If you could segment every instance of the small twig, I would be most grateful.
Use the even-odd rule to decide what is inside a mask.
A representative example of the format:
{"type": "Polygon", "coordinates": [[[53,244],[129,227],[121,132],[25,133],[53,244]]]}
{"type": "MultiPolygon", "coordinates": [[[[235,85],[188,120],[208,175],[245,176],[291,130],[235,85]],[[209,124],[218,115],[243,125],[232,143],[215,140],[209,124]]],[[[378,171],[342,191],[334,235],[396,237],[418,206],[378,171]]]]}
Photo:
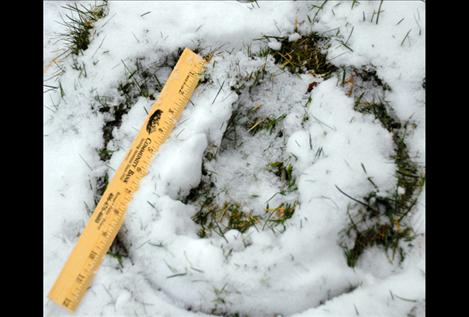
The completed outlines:
{"type": "Polygon", "coordinates": [[[275,193],[265,202],[266,204],[278,194],[281,192],[277,192],[275,193]]]}
{"type": "Polygon", "coordinates": [[[256,121],[247,131],[248,132],[252,131],[254,129],[258,126],[263,122],[266,120],[264,119],[260,119],[256,121]]]}
{"type": "Polygon", "coordinates": [[[370,205],[363,202],[349,195],[343,191],[336,185],[335,186],[339,192],[340,192],[347,197],[356,202],[368,208],[369,208],[379,214],[379,211],[371,207],[370,205]]]}
{"type": "Polygon", "coordinates": [[[367,171],[363,163],[361,161],[361,166],[363,170],[365,173],[366,175],[367,173],[367,171]]]}
{"type": "Polygon", "coordinates": [[[349,52],[344,52],[336,56],[329,59],[329,61],[330,61],[347,53],[349,52]]]}
{"type": "Polygon", "coordinates": [[[415,199],[411,205],[409,207],[404,213],[404,214],[401,215],[401,217],[399,217],[398,221],[400,222],[412,209],[416,203],[417,201],[417,199],[415,199]]]}
{"type": "Polygon", "coordinates": [[[138,39],[134,33],[135,32],[131,32],[134,38],[136,39],[137,43],[140,43],[139,39],[138,39]]]}
{"type": "MultiPolygon", "coordinates": [[[[415,303],[419,301],[414,299],[409,299],[401,297],[395,294],[394,295],[395,297],[404,301],[410,302],[414,302],[415,303]]],[[[390,290],[391,294],[394,294],[391,292],[390,290]]]]}
{"type": "Polygon", "coordinates": [[[94,170],[92,168],[81,155],[82,154],[78,154],[85,164],[87,165],[90,170],[94,170]]]}
{"type": "Polygon", "coordinates": [[[352,52],[353,52],[353,49],[344,42],[340,42],[340,44],[344,46],[346,48],[352,52]]]}
{"type": "Polygon", "coordinates": [[[187,275],[187,272],[183,272],[185,273],[179,273],[171,275],[166,277],[168,279],[176,277],[183,276],[187,275]]]}
{"type": "Polygon", "coordinates": [[[262,230],[264,230],[266,225],[270,219],[273,215],[275,211],[274,209],[273,211],[271,211],[267,219],[266,219],[262,228],[262,230]]]}
{"type": "Polygon", "coordinates": [[[162,242],[156,243],[148,242],[149,245],[161,248],[164,248],[164,244],[162,242]]]}
{"type": "Polygon", "coordinates": [[[106,37],[106,34],[98,47],[92,55],[91,57],[93,58],[97,52],[101,47],[102,46],[104,41],[106,37]]]}
{"type": "Polygon", "coordinates": [[[382,3],[383,5],[383,0],[381,0],[380,3],[377,14],[376,24],[377,26],[379,18],[381,11],[382,13],[381,9],[382,3]]]}
{"type": "Polygon", "coordinates": [[[192,266],[190,268],[195,271],[199,272],[200,273],[204,273],[204,271],[200,269],[196,268],[192,266]]]}
{"type": "Polygon", "coordinates": [[[313,115],[311,115],[317,122],[325,126],[334,131],[335,131],[335,128],[332,127],[328,125],[313,115]]]}
{"type": "Polygon", "coordinates": [[[354,303],[354,307],[356,315],[359,316],[360,315],[358,310],[355,304],[354,303]]]}
{"type": "Polygon", "coordinates": [[[313,8],[317,8],[317,10],[312,20],[314,23],[315,21],[315,20],[320,11],[321,11],[328,0],[324,0],[324,2],[319,6],[313,5],[313,8]]]}
{"type": "Polygon", "coordinates": [[[219,222],[214,221],[216,222],[214,222],[217,227],[219,231],[218,233],[217,230],[212,230],[225,240],[225,242],[229,243],[229,242],[225,236],[219,224],[217,223],[219,222]]]}
{"type": "Polygon", "coordinates": [[[222,89],[225,82],[224,80],[223,82],[214,99],[212,102],[212,106],[213,105],[219,94],[222,89]]]}
{"type": "Polygon", "coordinates": [[[403,46],[404,43],[410,33],[412,29],[410,29],[406,34],[401,43],[400,46],[403,46]]]}
{"type": "Polygon", "coordinates": [[[57,112],[46,105],[44,105],[44,107],[54,113],[57,112]]]}
{"type": "Polygon", "coordinates": [[[346,41],[345,40],[345,44],[347,44],[354,30],[354,26],[353,26],[351,31],[346,41]]]}

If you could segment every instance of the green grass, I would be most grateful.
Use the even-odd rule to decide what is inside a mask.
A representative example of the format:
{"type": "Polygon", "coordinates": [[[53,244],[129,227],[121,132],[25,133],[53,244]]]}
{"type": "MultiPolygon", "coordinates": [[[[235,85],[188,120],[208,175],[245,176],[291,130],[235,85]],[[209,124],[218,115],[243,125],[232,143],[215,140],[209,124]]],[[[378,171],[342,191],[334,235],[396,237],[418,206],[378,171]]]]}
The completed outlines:
{"type": "Polygon", "coordinates": [[[389,131],[393,131],[401,128],[401,123],[397,120],[392,117],[387,109],[388,107],[385,102],[381,101],[373,101],[367,102],[369,101],[362,102],[357,99],[354,109],[359,112],[373,115],[380,123],[382,125],[389,131]]]}
{"type": "Polygon", "coordinates": [[[127,72],[127,80],[120,83],[118,89],[120,94],[125,97],[127,103],[135,102],[138,97],[142,96],[155,101],[155,94],[161,90],[163,86],[156,73],[161,67],[168,67],[163,64],[155,64],[143,65],[144,58],[137,58],[132,68],[127,67],[127,66],[123,60],[122,62],[127,72]]]}
{"type": "MultiPolygon", "coordinates": [[[[378,76],[376,68],[372,65],[365,65],[360,68],[352,67],[351,67],[349,72],[352,73],[354,77],[358,77],[362,82],[366,82],[371,84],[374,88],[381,88],[381,90],[385,92],[387,91],[391,91],[391,89],[389,85],[385,82],[378,76]]],[[[362,89],[364,89],[363,86],[362,89]]]]}
{"type": "Polygon", "coordinates": [[[99,148],[97,151],[101,161],[105,162],[109,160],[111,158],[113,151],[107,150],[109,149],[102,147],[104,148],[99,148]]]}
{"type": "Polygon", "coordinates": [[[116,259],[121,269],[122,267],[123,269],[123,261],[125,258],[129,258],[129,253],[127,245],[124,240],[123,232],[122,229],[121,229],[116,237],[113,241],[107,253],[110,256],[116,259]]]}
{"type": "Polygon", "coordinates": [[[246,232],[250,227],[254,226],[260,222],[260,217],[241,207],[239,203],[226,201],[222,206],[215,203],[213,197],[208,197],[198,212],[192,216],[193,221],[201,226],[201,227],[198,233],[199,237],[203,238],[209,236],[213,232],[223,237],[226,232],[230,230],[236,230],[242,233],[246,232]]]}
{"type": "Polygon", "coordinates": [[[109,178],[107,173],[105,173],[105,174],[101,176],[96,178],[96,186],[94,198],[96,206],[101,197],[104,193],[107,187],[109,182],[109,178]]]}
{"type": "Polygon", "coordinates": [[[329,0],[324,0],[319,6],[317,5],[312,5],[311,10],[314,11],[315,9],[315,13],[312,19],[308,16],[308,20],[313,24],[313,23],[318,22],[318,20],[317,18],[320,12],[324,9],[325,5],[328,1],[329,0]]]}
{"type": "Polygon", "coordinates": [[[270,135],[276,127],[286,116],[286,114],[283,114],[277,117],[269,117],[261,118],[257,117],[252,120],[248,122],[246,127],[248,132],[253,135],[257,133],[262,130],[268,131],[270,135]]]}
{"type": "Polygon", "coordinates": [[[324,51],[329,45],[329,38],[314,32],[303,36],[298,40],[293,42],[289,42],[288,37],[264,36],[264,40],[268,40],[273,37],[281,43],[281,50],[276,50],[270,49],[269,54],[273,56],[275,63],[279,64],[281,68],[285,68],[292,73],[310,73],[316,76],[324,77],[326,80],[338,69],[328,61],[327,56],[324,51]]]}
{"type": "MultiPolygon", "coordinates": [[[[412,29],[409,29],[409,30],[406,34],[401,42],[400,46],[403,46],[405,42],[405,41],[408,37],[412,29]]],[[[410,40],[409,43],[410,45],[410,40]]]]}
{"type": "Polygon", "coordinates": [[[377,191],[373,191],[360,200],[354,198],[345,193],[340,188],[336,188],[351,199],[358,203],[360,207],[353,217],[348,210],[349,223],[343,233],[348,241],[342,241],[341,243],[347,262],[350,267],[354,267],[360,257],[366,249],[375,246],[379,246],[383,248],[390,261],[394,261],[397,254],[401,263],[405,258],[405,251],[402,245],[405,242],[410,243],[415,237],[412,227],[404,219],[408,210],[407,201],[399,198],[397,192],[393,195],[383,195],[377,191]],[[350,246],[350,240],[354,241],[350,246]]]}
{"type": "MultiPolygon", "coordinates": [[[[214,184],[211,182],[210,177],[204,177],[198,187],[192,189],[186,198],[184,203],[194,203],[198,202],[200,205],[199,210],[193,215],[192,220],[201,226],[197,234],[202,238],[209,237],[214,234],[224,238],[224,234],[230,230],[236,230],[243,233],[253,227],[257,230],[266,228],[273,229],[278,226],[282,226],[285,231],[285,222],[291,218],[294,213],[297,203],[282,203],[274,208],[270,208],[268,203],[264,215],[257,215],[251,210],[233,201],[226,201],[220,205],[215,202],[215,195],[213,190],[214,184]]],[[[288,167],[278,172],[279,177],[284,180],[287,190],[296,190],[296,185],[291,174],[292,168],[290,164],[288,167]]]]}
{"type": "MultiPolygon", "coordinates": [[[[355,98],[354,110],[361,113],[372,116],[391,134],[394,145],[394,153],[391,157],[396,165],[395,186],[391,192],[382,193],[367,173],[366,168],[362,163],[363,170],[374,189],[364,197],[360,198],[352,197],[339,188],[336,188],[359,206],[353,215],[348,211],[349,221],[342,234],[342,241],[340,242],[349,266],[354,267],[365,250],[376,245],[383,248],[390,261],[394,261],[397,255],[402,262],[405,258],[405,243],[410,245],[415,236],[413,229],[409,222],[409,216],[415,205],[425,181],[424,171],[411,158],[406,141],[407,132],[412,126],[412,121],[402,122],[393,114],[391,106],[384,100],[385,92],[390,90],[389,86],[377,76],[376,70],[369,66],[358,69],[352,68],[352,84],[356,87],[350,90],[350,94],[355,98]],[[376,90],[382,95],[376,99],[375,95],[370,97],[369,89],[376,90]]],[[[342,83],[344,87],[345,69],[342,83]]]]}
{"type": "MultiPolygon", "coordinates": [[[[217,189],[214,182],[213,172],[206,169],[206,163],[217,158],[218,151],[236,148],[240,138],[239,128],[249,132],[248,137],[255,137],[256,133],[264,129],[271,133],[281,118],[257,120],[258,117],[253,118],[262,104],[249,109],[244,108],[233,111],[219,148],[209,146],[205,152],[202,164],[202,179],[198,186],[192,189],[182,202],[198,206],[199,210],[193,215],[192,220],[200,226],[198,234],[201,238],[209,237],[215,234],[223,238],[225,233],[229,230],[236,230],[243,233],[253,227],[257,230],[268,228],[273,230],[278,226],[285,228],[285,223],[293,214],[297,203],[283,203],[272,210],[267,203],[265,211],[255,212],[235,201],[225,201],[221,203],[216,203],[217,189]],[[249,122],[259,122],[254,129],[249,122]]],[[[265,168],[278,177],[282,185],[279,194],[284,195],[297,189],[292,165],[284,162],[270,162],[265,168]]],[[[254,193],[252,197],[257,197],[254,193]]]]}
{"type": "Polygon", "coordinates": [[[253,90],[255,88],[265,81],[265,80],[273,78],[271,73],[271,77],[269,78],[266,76],[268,73],[266,68],[267,62],[264,62],[262,65],[245,76],[241,76],[237,75],[238,79],[230,88],[239,95],[243,93],[245,89],[248,89],[248,93],[251,93],[253,90]]]}
{"type": "Polygon", "coordinates": [[[111,158],[112,152],[108,149],[108,145],[112,138],[114,129],[120,127],[123,116],[127,114],[136,102],[139,97],[145,97],[151,100],[155,100],[157,93],[161,90],[163,85],[156,74],[159,69],[166,66],[166,60],[163,64],[145,63],[144,58],[136,58],[130,68],[126,63],[122,61],[123,66],[126,71],[126,77],[119,83],[117,88],[118,98],[114,98],[107,96],[95,95],[95,102],[92,106],[92,110],[112,115],[106,121],[103,127],[103,147],[96,149],[102,161],[107,161],[111,158]]]}
{"type": "MultiPolygon", "coordinates": [[[[191,203],[199,207],[199,210],[192,216],[192,220],[200,226],[198,233],[199,237],[204,238],[209,237],[215,234],[223,238],[225,233],[230,230],[236,230],[243,233],[253,227],[259,230],[269,229],[274,230],[279,226],[286,230],[286,221],[292,217],[298,204],[295,202],[289,203],[283,202],[274,208],[270,208],[268,202],[263,214],[258,212],[256,215],[253,211],[237,202],[233,201],[226,201],[221,204],[216,203],[216,190],[215,185],[212,180],[212,175],[202,163],[202,177],[201,181],[197,187],[193,188],[185,198],[184,203],[191,203]]],[[[297,190],[296,180],[293,175],[293,166],[280,161],[271,163],[266,166],[267,170],[271,172],[278,177],[282,183],[282,189],[278,194],[285,195],[289,192],[297,190]]],[[[204,161],[206,160],[207,155],[212,150],[207,150],[204,161]]]]}
{"type": "MultiPolygon", "coordinates": [[[[286,228],[286,221],[291,218],[298,203],[284,202],[272,210],[268,204],[263,210],[252,210],[247,206],[238,201],[232,200],[221,201],[216,199],[220,190],[215,186],[216,176],[216,171],[208,171],[206,167],[207,163],[216,159],[219,152],[235,150],[248,138],[256,138],[261,131],[265,133],[262,137],[271,136],[273,142],[284,135],[280,126],[286,115],[271,116],[261,115],[259,110],[264,106],[260,104],[256,104],[251,107],[246,107],[241,101],[234,105],[231,116],[228,121],[219,147],[209,147],[204,154],[202,165],[202,178],[198,186],[191,189],[188,195],[183,199],[184,203],[193,205],[198,207],[198,211],[193,215],[192,220],[200,226],[198,232],[199,237],[204,238],[217,235],[223,238],[225,233],[229,230],[236,230],[242,233],[253,227],[257,230],[267,229],[274,230],[278,227],[286,228]]],[[[257,92],[256,88],[272,79],[273,75],[267,68],[267,60],[270,50],[262,49],[256,53],[252,52],[250,46],[245,46],[248,56],[254,59],[260,59],[260,66],[245,75],[238,74],[235,81],[230,88],[239,95],[252,95],[257,92]]],[[[296,190],[296,183],[294,178],[292,165],[285,162],[272,162],[266,168],[280,178],[282,188],[278,194],[285,195],[296,190]]],[[[259,197],[256,193],[252,193],[251,198],[259,197]]],[[[283,138],[277,142],[285,142],[283,138]]]]}
{"type": "MultiPolygon", "coordinates": [[[[296,201],[291,203],[283,202],[271,209],[268,202],[265,209],[264,224],[262,228],[263,230],[267,227],[275,231],[275,228],[279,225],[283,227],[283,232],[286,229],[285,222],[292,217],[298,204],[296,201]]],[[[276,161],[268,164],[266,169],[278,177],[282,184],[282,188],[279,194],[284,195],[297,190],[296,180],[293,174],[293,165],[280,161],[276,161]]]]}
{"type": "Polygon", "coordinates": [[[82,76],[86,78],[87,76],[86,67],[84,62],[83,62],[80,64],[77,59],[76,56],[73,56],[73,60],[72,69],[73,69],[79,72],[79,74],[78,78],[81,78],[82,76]]]}
{"type": "Polygon", "coordinates": [[[96,22],[107,14],[107,1],[105,1],[100,5],[92,5],[86,6],[81,3],[66,4],[62,8],[66,9],[65,17],[62,17],[62,22],[58,22],[67,28],[64,33],[59,34],[59,38],[66,43],[66,48],[65,52],[70,53],[74,55],[78,55],[88,48],[92,38],[92,34],[91,32],[96,22]]]}
{"type": "Polygon", "coordinates": [[[292,203],[281,203],[276,207],[270,208],[268,203],[265,209],[266,215],[262,229],[264,229],[267,227],[273,230],[280,225],[283,227],[284,232],[286,228],[285,222],[292,217],[295,212],[297,205],[297,201],[292,203]]]}
{"type": "Polygon", "coordinates": [[[266,169],[271,172],[275,175],[279,177],[284,186],[283,190],[282,188],[282,193],[291,192],[297,189],[296,180],[293,175],[293,168],[292,164],[286,164],[280,161],[276,161],[268,164],[266,169]]]}
{"type": "Polygon", "coordinates": [[[382,4],[383,4],[383,0],[380,0],[380,3],[378,8],[376,21],[376,25],[378,25],[379,18],[381,13],[385,11],[381,10],[382,4]]]}

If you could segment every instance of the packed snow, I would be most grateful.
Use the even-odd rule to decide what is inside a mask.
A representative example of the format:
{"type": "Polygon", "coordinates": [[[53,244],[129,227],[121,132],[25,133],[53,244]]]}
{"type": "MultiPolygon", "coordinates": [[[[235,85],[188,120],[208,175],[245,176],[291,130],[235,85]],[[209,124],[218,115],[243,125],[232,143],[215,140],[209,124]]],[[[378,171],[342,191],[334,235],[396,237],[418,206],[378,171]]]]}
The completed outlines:
{"type": "MultiPolygon", "coordinates": [[[[90,44],[80,55],[55,58],[65,46],[56,36],[66,30],[58,21],[68,11],[62,6],[70,2],[44,1],[44,14],[44,107],[44,316],[66,316],[71,315],[46,297],[83,229],[95,204],[98,178],[106,174],[111,179],[155,100],[142,95],[135,99],[119,125],[112,130],[112,138],[105,149],[111,153],[109,161],[103,162],[97,150],[104,146],[103,127],[113,119],[111,113],[97,111],[97,96],[105,96],[114,107],[122,101],[119,85],[129,78],[129,68],[139,59],[145,67],[162,64],[180,48],[202,48],[202,52],[216,51],[206,67],[205,74],[170,137],[160,149],[129,206],[122,232],[129,254],[121,263],[114,257],[107,255],[74,316],[425,316],[425,189],[420,195],[412,211],[410,221],[417,235],[403,262],[389,260],[382,248],[375,246],[366,250],[354,268],[349,267],[339,242],[340,233],[347,225],[350,199],[338,191],[337,186],[352,197],[363,197],[377,186],[383,192],[392,191],[396,184],[396,166],[392,158],[394,151],[392,135],[372,116],[354,110],[354,99],[340,84],[338,75],[327,78],[311,73],[291,74],[270,56],[251,55],[266,48],[277,51],[282,49],[281,36],[294,43],[313,31],[326,36],[339,33],[325,50],[329,61],[337,67],[374,65],[378,76],[391,87],[385,96],[397,119],[415,123],[406,140],[412,160],[425,168],[425,93],[422,83],[425,77],[425,3],[418,1],[366,1],[327,1],[208,1],[108,1],[106,15],[95,23],[90,44]],[[266,205],[296,204],[295,212],[282,226],[272,227],[262,220],[244,232],[232,229],[221,235],[198,236],[200,226],[192,218],[200,208],[200,199],[186,200],[192,190],[207,180],[213,183],[210,190],[217,205],[232,201],[264,220],[266,205]],[[285,191],[285,183],[266,167],[274,161],[291,164],[296,187],[285,191]],[[253,133],[257,118],[275,118],[276,126],[253,133]],[[252,76],[263,69],[263,79],[257,83],[252,76]],[[236,117],[239,127],[227,137],[236,117]],[[378,22],[369,20],[380,10],[378,22]]],[[[167,66],[155,67],[155,74],[163,84],[172,69],[167,66]]],[[[398,187],[398,195],[405,195],[405,188],[398,187]]],[[[95,5],[94,1],[79,1],[84,5],[95,5]]]]}

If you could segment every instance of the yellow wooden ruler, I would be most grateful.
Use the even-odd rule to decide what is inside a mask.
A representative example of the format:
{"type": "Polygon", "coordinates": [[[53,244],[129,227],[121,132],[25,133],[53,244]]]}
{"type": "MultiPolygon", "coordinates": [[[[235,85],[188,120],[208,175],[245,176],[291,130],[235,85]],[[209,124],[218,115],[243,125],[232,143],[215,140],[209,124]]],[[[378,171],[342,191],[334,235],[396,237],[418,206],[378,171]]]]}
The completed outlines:
{"type": "Polygon", "coordinates": [[[206,62],[203,58],[186,48],[183,52],[160,94],[144,122],[143,126],[134,140],[129,151],[110,182],[96,207],[78,241],[48,295],[51,300],[71,311],[75,310],[92,281],[94,275],[98,269],[119,230],[123,223],[126,211],[133,194],[137,189],[142,178],[148,173],[148,169],[154,155],[170,134],[199,81],[199,77],[206,62]]]}

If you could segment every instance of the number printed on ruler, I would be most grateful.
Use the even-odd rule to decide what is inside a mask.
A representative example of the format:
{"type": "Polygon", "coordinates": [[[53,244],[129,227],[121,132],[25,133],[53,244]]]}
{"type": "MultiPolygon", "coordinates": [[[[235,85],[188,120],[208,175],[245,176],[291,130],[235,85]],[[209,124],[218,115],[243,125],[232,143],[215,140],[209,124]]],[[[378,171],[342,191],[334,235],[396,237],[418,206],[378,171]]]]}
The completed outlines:
{"type": "Polygon", "coordinates": [[[203,58],[186,48],[181,55],[176,65],[165,84],[158,99],[153,106],[144,122],[143,126],[133,141],[125,158],[115,173],[95,209],[48,295],[51,300],[73,312],[77,307],[89,286],[105,255],[123,223],[127,207],[141,180],[148,172],[149,165],[160,147],[169,136],[199,81],[199,77],[206,62],[203,58]]]}

